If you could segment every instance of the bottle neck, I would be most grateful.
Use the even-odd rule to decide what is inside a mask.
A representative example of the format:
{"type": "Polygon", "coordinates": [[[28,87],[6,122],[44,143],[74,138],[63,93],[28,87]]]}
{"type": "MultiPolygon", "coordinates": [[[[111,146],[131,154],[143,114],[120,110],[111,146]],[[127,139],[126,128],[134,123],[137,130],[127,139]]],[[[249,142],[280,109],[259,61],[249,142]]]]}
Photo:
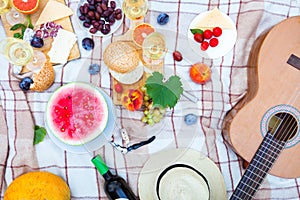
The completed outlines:
{"type": "Polygon", "coordinates": [[[91,159],[93,160],[91,160],[94,165],[102,176],[103,176],[105,180],[107,180],[111,179],[113,175],[112,174],[109,170],[109,169],[103,160],[100,156],[101,155],[96,155],[96,156],[91,159]]]}

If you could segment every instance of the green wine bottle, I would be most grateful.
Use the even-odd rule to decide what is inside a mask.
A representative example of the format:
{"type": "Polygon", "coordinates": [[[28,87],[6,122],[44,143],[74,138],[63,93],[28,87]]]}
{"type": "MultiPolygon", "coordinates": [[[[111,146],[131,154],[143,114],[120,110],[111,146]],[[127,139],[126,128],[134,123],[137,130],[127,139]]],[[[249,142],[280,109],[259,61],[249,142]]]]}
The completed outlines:
{"type": "Polygon", "coordinates": [[[103,160],[100,156],[101,155],[96,155],[96,156],[92,158],[92,162],[95,166],[100,174],[102,175],[105,180],[104,188],[107,196],[110,200],[119,200],[117,199],[124,200],[138,200],[138,199],[133,192],[129,186],[123,178],[119,176],[115,175],[112,174],[109,170],[109,169],[103,160]]]}

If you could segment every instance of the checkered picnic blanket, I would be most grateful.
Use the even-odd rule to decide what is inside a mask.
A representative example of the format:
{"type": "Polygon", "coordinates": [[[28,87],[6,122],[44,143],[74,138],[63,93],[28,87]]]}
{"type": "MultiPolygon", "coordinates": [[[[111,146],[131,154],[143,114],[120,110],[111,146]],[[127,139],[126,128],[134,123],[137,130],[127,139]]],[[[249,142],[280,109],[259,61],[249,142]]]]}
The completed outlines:
{"type": "MultiPolygon", "coordinates": [[[[125,155],[116,150],[109,143],[96,151],[91,151],[87,154],[74,154],[60,148],[47,135],[43,142],[33,146],[32,142],[33,124],[44,127],[44,112],[47,101],[55,89],[69,82],[76,81],[90,82],[102,88],[112,98],[111,78],[103,61],[102,53],[106,45],[111,42],[112,38],[124,33],[129,25],[129,21],[125,19],[119,30],[111,36],[105,37],[92,37],[95,42],[96,48],[91,51],[84,50],[81,46],[81,39],[92,36],[80,28],[75,15],[71,17],[74,29],[77,35],[81,53],[81,58],[70,62],[63,66],[55,66],[56,77],[55,82],[48,90],[40,93],[30,91],[23,93],[18,86],[19,81],[10,75],[12,66],[2,57],[0,71],[0,162],[0,192],[2,200],[6,188],[17,176],[25,172],[39,170],[52,172],[62,177],[70,187],[72,199],[107,199],[103,187],[103,180],[90,161],[92,155],[100,154],[104,159],[113,172],[125,178],[136,194],[138,194],[138,179],[140,171],[150,155],[163,150],[182,147],[195,149],[201,151],[216,163],[224,177],[228,198],[243,175],[242,160],[232,150],[222,136],[222,123],[225,115],[247,92],[247,61],[252,44],[260,34],[288,17],[300,15],[300,0],[200,0],[149,0],[149,10],[144,21],[150,23],[163,33],[171,35],[167,39],[169,43],[169,53],[179,49],[186,59],[181,62],[174,62],[170,53],[165,58],[165,70],[166,76],[176,74],[182,78],[185,91],[191,93],[199,99],[195,103],[184,97],[181,98],[175,108],[167,111],[164,121],[157,127],[144,127],[140,122],[140,115],[126,110],[120,106],[116,106],[118,128],[126,128],[132,143],[137,142],[156,134],[156,140],[149,145],[131,152],[125,155]],[[212,60],[199,57],[190,49],[186,41],[188,27],[193,18],[202,12],[213,9],[217,7],[223,12],[229,15],[236,25],[238,34],[236,44],[230,52],[221,58],[212,60]],[[196,61],[208,64],[212,71],[212,80],[204,85],[198,85],[190,81],[188,73],[190,65],[196,61]],[[164,26],[157,25],[156,16],[165,11],[170,17],[170,21],[164,26]],[[189,112],[197,115],[197,124],[190,126],[185,125],[183,118],[189,112]],[[87,68],[92,62],[101,65],[101,72],[96,75],[89,75],[87,68]]],[[[255,199],[299,199],[300,193],[300,179],[286,179],[268,175],[255,196],[255,199]]],[[[66,0],[67,5],[75,11],[79,0],[66,0]]],[[[3,28],[0,28],[0,38],[4,38],[5,34],[3,28]]],[[[118,138],[118,131],[113,134],[118,138]]]]}

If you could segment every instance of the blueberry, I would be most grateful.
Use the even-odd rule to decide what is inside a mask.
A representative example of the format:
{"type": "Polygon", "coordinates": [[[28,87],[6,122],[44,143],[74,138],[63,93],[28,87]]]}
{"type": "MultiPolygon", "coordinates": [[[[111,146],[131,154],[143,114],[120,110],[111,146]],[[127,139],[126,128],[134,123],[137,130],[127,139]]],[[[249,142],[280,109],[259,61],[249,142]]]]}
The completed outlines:
{"type": "Polygon", "coordinates": [[[160,13],[162,14],[158,15],[157,19],[157,23],[161,25],[165,25],[169,20],[169,15],[165,13],[160,13]]]}
{"type": "Polygon", "coordinates": [[[94,41],[90,38],[84,38],[82,41],[82,47],[86,50],[92,50],[94,47],[94,41]]]}
{"type": "Polygon", "coordinates": [[[192,125],[196,123],[197,121],[197,116],[193,114],[187,114],[186,116],[185,114],[184,121],[187,125],[192,125]]]}
{"type": "Polygon", "coordinates": [[[100,66],[97,64],[91,64],[88,69],[88,70],[91,75],[94,75],[100,72],[100,66]]]}
{"type": "Polygon", "coordinates": [[[44,46],[44,42],[42,38],[40,37],[34,36],[31,41],[30,43],[31,45],[32,46],[36,48],[40,48],[44,46]]]}
{"type": "Polygon", "coordinates": [[[22,90],[26,91],[30,89],[30,85],[34,82],[33,81],[31,78],[27,77],[23,78],[19,84],[19,86],[22,90]]]}

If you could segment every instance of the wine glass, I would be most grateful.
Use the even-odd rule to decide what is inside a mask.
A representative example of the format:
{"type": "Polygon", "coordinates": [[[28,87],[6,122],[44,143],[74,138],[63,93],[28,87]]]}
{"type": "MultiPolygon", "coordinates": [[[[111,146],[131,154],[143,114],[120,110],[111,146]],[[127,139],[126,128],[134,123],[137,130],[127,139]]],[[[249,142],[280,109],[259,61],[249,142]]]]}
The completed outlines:
{"type": "Polygon", "coordinates": [[[23,23],[25,20],[25,16],[24,14],[19,12],[14,8],[12,7],[5,15],[6,21],[12,26],[16,24],[23,23]]]}
{"type": "Polygon", "coordinates": [[[10,5],[9,0],[0,0],[0,14],[3,14],[9,12],[10,8],[10,5]]]}
{"type": "Polygon", "coordinates": [[[149,34],[144,40],[142,45],[143,59],[146,63],[152,65],[157,65],[164,61],[163,60],[167,51],[165,39],[163,35],[161,33],[157,32],[152,32],[154,33],[149,34]]]}
{"type": "Polygon", "coordinates": [[[124,0],[123,5],[122,3],[122,8],[125,14],[125,16],[129,18],[133,23],[131,23],[131,27],[133,27],[135,26],[135,22],[143,19],[145,16],[147,12],[148,8],[148,0],[124,0]]]}
{"type": "Polygon", "coordinates": [[[0,42],[0,54],[4,55],[9,61],[11,63],[18,66],[23,66],[27,64],[33,60],[34,53],[32,48],[29,43],[23,40],[11,37],[9,37],[2,39],[0,42]]]}

